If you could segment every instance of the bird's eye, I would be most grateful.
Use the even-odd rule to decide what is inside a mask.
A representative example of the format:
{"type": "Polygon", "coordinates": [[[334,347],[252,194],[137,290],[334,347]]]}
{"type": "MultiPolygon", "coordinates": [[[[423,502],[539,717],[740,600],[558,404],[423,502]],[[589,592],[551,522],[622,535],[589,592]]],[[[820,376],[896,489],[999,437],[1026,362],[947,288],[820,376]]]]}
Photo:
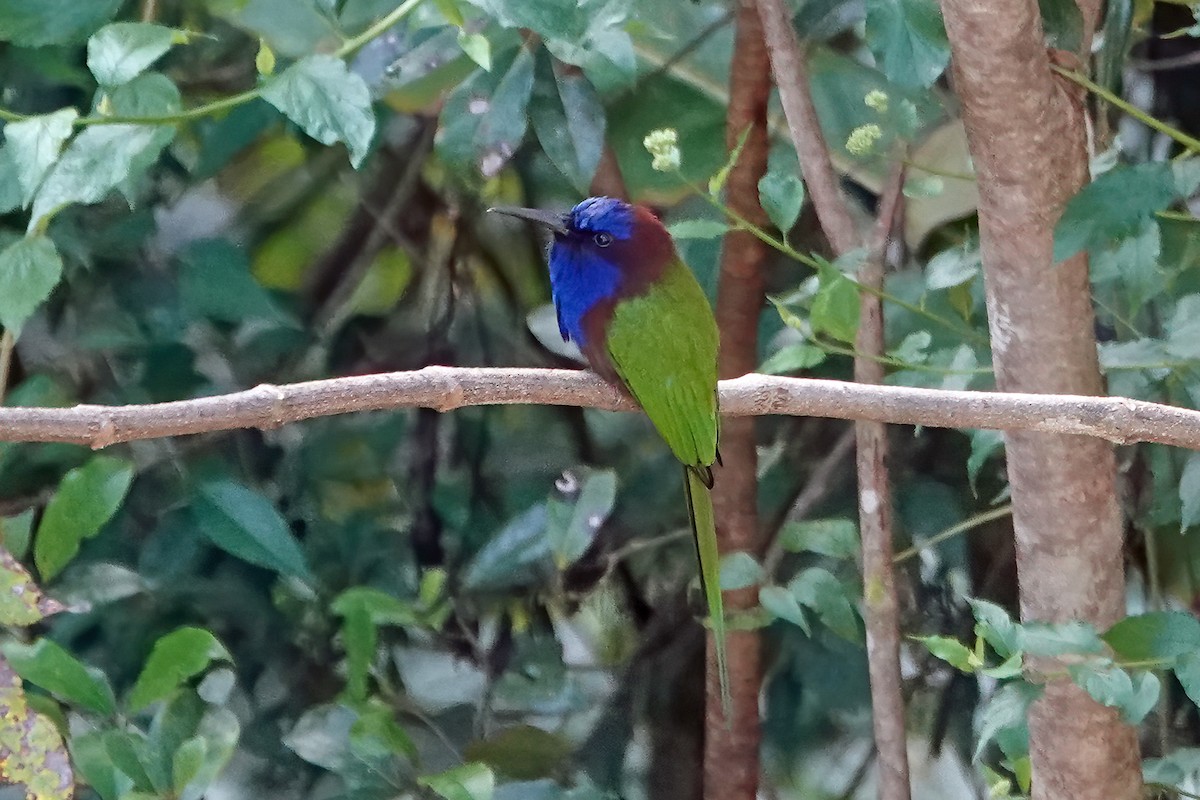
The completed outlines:
{"type": "Polygon", "coordinates": [[[606,232],[598,232],[593,237],[595,244],[600,247],[607,247],[612,244],[613,240],[612,235],[606,232]]]}

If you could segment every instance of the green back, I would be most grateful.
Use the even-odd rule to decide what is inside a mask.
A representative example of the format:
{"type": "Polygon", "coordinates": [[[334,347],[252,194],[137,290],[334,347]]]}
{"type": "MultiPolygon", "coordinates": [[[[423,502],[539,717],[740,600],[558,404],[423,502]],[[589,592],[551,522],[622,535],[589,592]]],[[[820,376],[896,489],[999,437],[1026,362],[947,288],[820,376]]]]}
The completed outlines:
{"type": "Polygon", "coordinates": [[[607,350],[617,371],[677,458],[688,466],[708,466],[715,462],[718,432],[717,387],[718,331],[709,302],[689,268],[676,257],[662,276],[645,294],[618,302],[608,329],[607,350]]]}

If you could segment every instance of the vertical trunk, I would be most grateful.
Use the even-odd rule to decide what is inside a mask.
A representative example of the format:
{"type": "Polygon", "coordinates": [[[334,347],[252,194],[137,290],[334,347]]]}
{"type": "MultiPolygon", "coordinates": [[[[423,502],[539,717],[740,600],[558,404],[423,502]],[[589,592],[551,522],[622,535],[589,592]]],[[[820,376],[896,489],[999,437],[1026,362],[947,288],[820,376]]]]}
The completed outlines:
{"type": "MultiPolygon", "coordinates": [[[[708,658],[704,793],[709,800],[755,800],[759,776],[759,747],[761,735],[758,704],[762,676],[760,638],[756,631],[729,631],[728,642],[733,718],[727,722],[720,711],[720,692],[710,636],[708,658]]],[[[759,205],[757,184],[767,167],[767,111],[770,88],[770,68],[754,0],[739,0],[726,132],[730,147],[748,126],[753,126],[740,157],[727,182],[727,204],[746,219],[765,225],[767,220],[759,205]]],[[[716,314],[721,333],[719,372],[723,380],[752,372],[757,365],[757,330],[764,297],[762,269],[768,249],[750,234],[732,230],[724,239],[716,314]]],[[[761,547],[757,516],[757,469],[755,427],[753,418],[723,418],[721,445],[724,466],[716,472],[713,496],[721,552],[743,550],[758,554],[761,547]]],[[[756,587],[728,592],[725,597],[726,612],[734,614],[757,606],[756,587]]]]}
{"type": "MultiPolygon", "coordinates": [[[[1064,204],[1087,180],[1083,99],[1054,82],[1044,44],[1038,5],[1034,0],[941,0],[952,49],[955,89],[960,99],[980,190],[979,217],[996,382],[1000,390],[1094,394],[1103,390],[1097,362],[1086,257],[1081,255],[1057,265],[1052,260],[1053,228],[1064,204]]],[[[1008,472],[1012,490],[1022,617],[1048,621],[1085,620],[1103,629],[1123,614],[1122,525],[1116,497],[1112,447],[1098,439],[1014,432],[1006,435],[1008,472]]],[[[1029,715],[1035,798],[1046,800],[1093,797],[1136,798],[1140,792],[1140,765],[1135,731],[1071,683],[1054,680],[1029,715]]]]}

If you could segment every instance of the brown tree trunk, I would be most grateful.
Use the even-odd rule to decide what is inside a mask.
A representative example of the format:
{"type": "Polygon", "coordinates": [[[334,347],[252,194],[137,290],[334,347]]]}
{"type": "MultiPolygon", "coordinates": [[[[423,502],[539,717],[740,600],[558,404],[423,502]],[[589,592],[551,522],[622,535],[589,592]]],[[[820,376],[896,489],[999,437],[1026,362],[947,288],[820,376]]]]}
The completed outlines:
{"type": "MultiPolygon", "coordinates": [[[[979,218],[994,366],[999,390],[1091,394],[1101,393],[1086,256],[1081,255],[1056,265],[1052,259],[1053,229],[1065,202],[1088,180],[1083,98],[1053,80],[1036,0],[941,0],[952,50],[955,90],[960,99],[980,191],[979,218]]],[[[1012,433],[1006,435],[1008,473],[1012,490],[1022,617],[1057,622],[1078,618],[1104,629],[1122,616],[1124,605],[1121,516],[1116,497],[1114,456],[1110,444],[1077,436],[1012,433]]],[[[1044,800],[1087,798],[1135,799],[1140,794],[1140,761],[1135,731],[1066,680],[1052,681],[1029,715],[1035,799],[1044,800]]]]}
{"type": "MultiPolygon", "coordinates": [[[[710,800],[755,800],[759,777],[759,749],[761,734],[758,706],[762,675],[760,637],[756,631],[734,631],[728,632],[729,668],[732,698],[732,719],[727,722],[721,711],[720,691],[711,636],[708,643],[707,696],[704,772],[704,796],[710,800]]],[[[770,93],[770,67],[754,0],[739,0],[726,132],[730,148],[748,126],[752,126],[739,160],[728,177],[726,202],[735,212],[761,226],[768,223],[759,203],[757,184],[768,166],[767,112],[770,93]]],[[[719,377],[732,378],[751,372],[757,367],[757,327],[764,300],[763,265],[770,251],[746,231],[732,231],[724,237],[716,315],[721,334],[719,377]]],[[[723,418],[720,449],[724,465],[716,471],[713,497],[721,552],[742,550],[758,555],[762,546],[757,517],[757,469],[755,424],[752,418],[723,418]]],[[[733,615],[757,606],[757,586],[725,593],[726,612],[733,615]]]]}

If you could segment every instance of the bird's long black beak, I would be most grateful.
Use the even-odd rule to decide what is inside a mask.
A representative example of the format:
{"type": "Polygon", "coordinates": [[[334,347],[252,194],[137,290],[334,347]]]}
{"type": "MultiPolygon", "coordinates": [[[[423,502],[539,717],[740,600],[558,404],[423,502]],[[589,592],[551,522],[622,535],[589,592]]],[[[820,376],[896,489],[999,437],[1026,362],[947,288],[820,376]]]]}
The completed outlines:
{"type": "Polygon", "coordinates": [[[502,214],[527,220],[546,226],[558,234],[564,234],[568,232],[565,219],[561,214],[534,208],[514,207],[492,207],[486,211],[502,214]]]}

